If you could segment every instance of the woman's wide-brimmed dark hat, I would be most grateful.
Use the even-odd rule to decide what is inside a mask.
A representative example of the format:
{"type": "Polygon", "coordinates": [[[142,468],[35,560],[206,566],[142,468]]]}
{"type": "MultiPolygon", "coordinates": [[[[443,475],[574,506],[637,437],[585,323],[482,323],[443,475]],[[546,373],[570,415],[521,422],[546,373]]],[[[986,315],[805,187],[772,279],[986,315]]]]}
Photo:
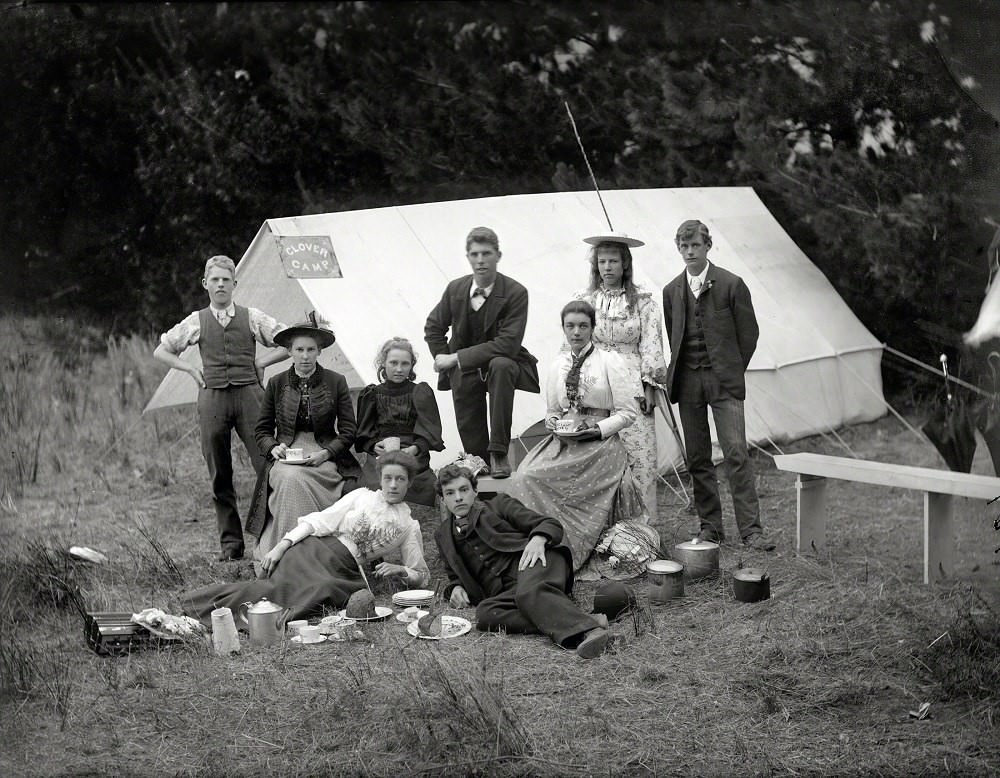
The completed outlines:
{"type": "Polygon", "coordinates": [[[607,581],[600,586],[595,594],[593,604],[593,612],[605,614],[610,620],[615,620],[637,605],[637,595],[633,586],[617,581],[607,581]]]}
{"type": "Polygon", "coordinates": [[[277,332],[274,336],[275,343],[286,348],[290,347],[293,340],[299,336],[306,336],[314,338],[319,348],[325,348],[333,344],[336,339],[335,335],[328,323],[317,316],[315,310],[308,315],[308,320],[291,326],[277,332]]]}

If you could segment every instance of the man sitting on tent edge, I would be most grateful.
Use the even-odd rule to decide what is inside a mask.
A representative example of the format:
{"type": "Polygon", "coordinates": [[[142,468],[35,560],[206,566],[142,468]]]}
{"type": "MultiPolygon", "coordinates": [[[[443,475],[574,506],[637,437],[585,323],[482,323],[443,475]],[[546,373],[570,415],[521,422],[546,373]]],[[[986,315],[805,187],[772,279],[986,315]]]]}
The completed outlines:
{"type": "Polygon", "coordinates": [[[493,477],[510,477],[511,467],[508,459],[515,390],[540,393],[536,358],[522,346],[528,315],[528,291],[521,284],[496,271],[501,255],[497,234],[488,227],[476,227],[466,237],[466,255],[473,272],[449,283],[440,301],[430,313],[425,324],[425,340],[434,359],[434,369],[439,374],[438,389],[452,391],[457,426],[465,451],[489,461],[493,477]]]}
{"type": "Polygon", "coordinates": [[[273,335],[287,327],[259,310],[236,305],[232,300],[236,285],[234,261],[227,256],[217,255],[207,259],[202,282],[211,302],[207,307],[192,313],[161,336],[153,357],[172,368],[188,373],[199,387],[198,411],[202,450],[210,474],[221,547],[220,562],[243,558],[244,540],[233,481],[231,443],[233,428],[242,440],[258,477],[265,462],[255,442],[254,431],[263,395],[262,378],[264,368],[288,358],[287,349],[277,346],[273,335]],[[195,345],[199,348],[202,366],[186,362],[179,357],[187,348],[195,345]],[[273,349],[257,359],[256,342],[273,349]]]}

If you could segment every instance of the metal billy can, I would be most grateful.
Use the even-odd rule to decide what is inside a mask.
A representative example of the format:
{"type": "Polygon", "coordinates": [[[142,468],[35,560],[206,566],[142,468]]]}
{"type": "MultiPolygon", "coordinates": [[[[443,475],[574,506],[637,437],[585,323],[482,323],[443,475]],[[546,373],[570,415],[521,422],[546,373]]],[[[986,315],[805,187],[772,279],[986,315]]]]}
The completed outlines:
{"type": "Polygon", "coordinates": [[[653,560],[646,565],[648,586],[649,602],[658,605],[665,604],[670,600],[684,595],[683,567],[680,563],[670,560],[653,560]]]}
{"type": "Polygon", "coordinates": [[[691,580],[696,580],[717,574],[719,569],[720,546],[716,543],[695,538],[690,541],[680,543],[674,546],[673,558],[683,565],[685,577],[691,580]]]}

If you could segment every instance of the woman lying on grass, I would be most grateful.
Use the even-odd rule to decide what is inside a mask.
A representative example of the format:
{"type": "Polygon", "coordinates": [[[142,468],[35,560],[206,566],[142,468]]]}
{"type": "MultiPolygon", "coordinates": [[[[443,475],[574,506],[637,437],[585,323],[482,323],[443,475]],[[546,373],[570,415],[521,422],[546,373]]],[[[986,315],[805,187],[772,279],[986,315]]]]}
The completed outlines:
{"type": "Polygon", "coordinates": [[[264,597],[290,610],[289,620],[322,615],[323,609],[343,609],[352,593],[367,587],[363,569],[366,564],[383,557],[401,557],[402,564],[380,561],[373,570],[377,577],[403,577],[409,586],[425,586],[431,578],[424,557],[420,527],[403,500],[413,474],[420,465],[407,452],[393,451],[378,457],[377,464],[381,487],[378,491],[359,489],[349,493],[325,510],[303,516],[261,561],[264,577],[254,581],[217,584],[194,591],[182,598],[184,612],[210,626],[212,609],[229,606],[235,612],[244,602],[255,602],[264,597]]]}

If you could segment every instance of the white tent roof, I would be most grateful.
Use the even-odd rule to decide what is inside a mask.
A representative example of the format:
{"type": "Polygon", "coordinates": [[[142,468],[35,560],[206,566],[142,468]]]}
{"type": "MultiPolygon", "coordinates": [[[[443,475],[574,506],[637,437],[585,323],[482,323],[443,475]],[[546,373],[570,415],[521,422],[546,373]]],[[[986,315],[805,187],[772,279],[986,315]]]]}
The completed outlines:
{"type": "MultiPolygon", "coordinates": [[[[337,344],[325,351],[321,362],[345,374],[355,390],[376,381],[373,359],[380,344],[391,335],[407,336],[418,350],[418,377],[436,387],[430,356],[423,341],[423,323],[449,280],[470,271],[464,255],[464,237],[473,226],[488,225],[498,232],[502,254],[499,270],[526,285],[530,295],[530,313],[524,344],[538,359],[543,386],[547,366],[563,344],[558,312],[574,291],[585,288],[588,277],[584,237],[607,228],[599,201],[593,191],[497,197],[271,219],[265,222],[237,266],[237,303],[261,309],[290,325],[315,307],[330,320],[337,334],[337,344]],[[344,277],[295,280],[284,275],[274,236],[330,236],[344,277]]],[[[750,188],[692,188],[606,191],[603,196],[615,229],[643,239],[647,245],[634,250],[636,282],[657,292],[684,268],[673,241],[676,227],[689,217],[703,220],[713,234],[711,260],[743,277],[750,289],[762,334],[748,373],[747,429],[750,441],[786,440],[847,424],[875,419],[887,412],[881,389],[881,345],[855,317],[827,280],[793,242],[750,188]]],[[[185,375],[171,370],[155,393],[146,410],[196,401],[194,383],[185,375]]],[[[513,427],[516,434],[542,417],[545,407],[540,395],[517,392],[513,427]]],[[[449,393],[438,393],[448,451],[435,457],[436,464],[454,457],[460,447],[449,393]]],[[[661,464],[676,453],[665,434],[661,464]]],[[[268,374],[287,368],[286,363],[271,367],[268,374]]],[[[191,349],[184,358],[197,359],[197,349],[191,349]]]]}

